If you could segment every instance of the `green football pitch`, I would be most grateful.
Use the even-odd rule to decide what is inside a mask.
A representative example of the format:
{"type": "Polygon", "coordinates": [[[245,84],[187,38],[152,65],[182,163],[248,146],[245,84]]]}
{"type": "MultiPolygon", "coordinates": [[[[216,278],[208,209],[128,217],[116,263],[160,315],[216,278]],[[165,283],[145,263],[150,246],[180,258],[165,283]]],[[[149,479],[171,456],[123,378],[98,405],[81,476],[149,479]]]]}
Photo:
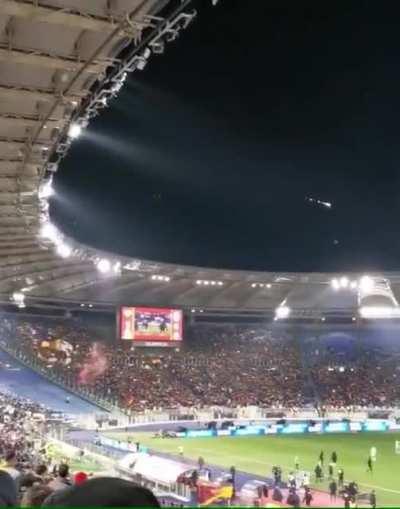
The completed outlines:
{"type": "MultiPolygon", "coordinates": [[[[197,460],[201,455],[207,463],[229,468],[232,464],[239,470],[264,476],[271,476],[271,467],[279,464],[286,473],[294,469],[294,458],[298,456],[301,470],[313,471],[318,461],[319,454],[323,449],[325,457],[325,471],[332,452],[336,451],[338,458],[337,466],[343,468],[346,481],[356,480],[363,492],[376,491],[378,506],[400,506],[400,455],[395,454],[395,441],[400,439],[400,433],[375,433],[371,432],[356,434],[290,435],[266,436],[167,439],[153,438],[151,433],[133,433],[111,432],[106,435],[125,441],[129,438],[134,442],[138,441],[142,444],[158,451],[178,454],[178,447],[183,446],[184,456],[197,460]],[[372,474],[367,472],[367,461],[371,447],[377,447],[377,457],[372,474]]],[[[317,485],[326,489],[328,482],[317,485]]]]}

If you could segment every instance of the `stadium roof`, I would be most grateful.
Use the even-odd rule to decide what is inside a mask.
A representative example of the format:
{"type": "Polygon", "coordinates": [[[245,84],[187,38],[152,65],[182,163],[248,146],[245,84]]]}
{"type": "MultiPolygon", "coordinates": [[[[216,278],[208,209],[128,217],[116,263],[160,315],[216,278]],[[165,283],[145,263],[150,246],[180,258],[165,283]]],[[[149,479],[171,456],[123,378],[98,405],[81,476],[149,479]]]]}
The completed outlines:
{"type": "MultiPolygon", "coordinates": [[[[335,292],[331,287],[332,274],[314,273],[309,274],[230,271],[172,265],[125,258],[99,252],[75,243],[58,232],[43,236],[43,227],[50,227],[45,188],[51,184],[51,177],[72,141],[71,126],[82,128],[117,94],[129,72],[142,69],[152,53],[162,53],[166,44],[175,39],[195,16],[190,0],[0,0],[0,293],[4,302],[16,292],[34,298],[117,304],[167,305],[199,309],[203,308],[259,311],[276,308],[284,301],[293,308],[354,309],[359,303],[359,292],[335,292]]],[[[374,274],[380,282],[385,277],[386,297],[394,304],[400,291],[400,273],[374,274]]],[[[359,279],[359,274],[349,278],[359,279]]]]}

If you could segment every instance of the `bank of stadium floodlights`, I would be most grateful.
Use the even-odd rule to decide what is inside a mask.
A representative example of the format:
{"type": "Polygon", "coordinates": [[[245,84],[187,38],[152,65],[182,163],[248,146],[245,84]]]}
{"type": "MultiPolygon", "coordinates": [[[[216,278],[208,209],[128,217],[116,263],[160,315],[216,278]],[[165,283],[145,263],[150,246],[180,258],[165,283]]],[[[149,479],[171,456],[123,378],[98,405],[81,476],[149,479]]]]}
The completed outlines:
{"type": "MultiPolygon", "coordinates": [[[[91,260],[101,274],[114,275],[120,274],[122,267],[128,270],[140,270],[140,260],[123,260],[114,256],[104,256],[99,251],[76,242],[65,235],[50,221],[48,200],[53,194],[52,180],[53,174],[58,168],[59,163],[66,155],[74,140],[80,136],[91,120],[99,114],[117,96],[127,80],[128,74],[144,69],[152,55],[163,54],[168,43],[176,40],[182,31],[188,27],[197,15],[196,9],[188,10],[194,0],[175,0],[167,13],[162,16],[145,15],[142,20],[131,20],[128,15],[124,22],[127,28],[142,31],[145,35],[122,50],[122,57],[108,69],[106,73],[96,82],[88,97],[72,115],[70,120],[58,134],[44,169],[38,194],[40,210],[41,226],[39,236],[42,242],[53,244],[58,255],[63,258],[75,257],[87,261],[91,260]]],[[[152,280],[157,281],[168,282],[170,277],[154,274],[152,280]]],[[[12,298],[17,305],[22,306],[21,291],[12,298]]]]}
{"type": "MultiPolygon", "coordinates": [[[[352,279],[344,275],[333,278],[329,283],[333,291],[339,293],[343,291],[352,292],[358,301],[354,306],[353,311],[358,314],[361,319],[371,320],[388,319],[396,319],[400,318],[400,307],[398,302],[393,293],[390,282],[386,277],[366,275],[352,279]]],[[[321,310],[313,308],[311,309],[290,309],[287,298],[275,309],[275,320],[286,320],[290,318],[303,318],[320,319],[324,322],[327,319],[321,315],[321,310]]],[[[357,321],[356,316],[351,316],[352,322],[357,321]]]]}

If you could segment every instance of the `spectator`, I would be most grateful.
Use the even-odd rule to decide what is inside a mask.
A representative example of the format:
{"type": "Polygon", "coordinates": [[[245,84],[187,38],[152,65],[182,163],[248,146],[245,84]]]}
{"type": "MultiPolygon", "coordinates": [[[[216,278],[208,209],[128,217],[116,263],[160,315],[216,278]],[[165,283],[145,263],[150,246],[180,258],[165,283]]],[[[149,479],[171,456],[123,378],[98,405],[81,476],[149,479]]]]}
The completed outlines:
{"type": "Polygon", "coordinates": [[[310,489],[308,488],[307,488],[304,495],[303,502],[305,502],[306,506],[310,506],[313,499],[313,497],[310,489]]]}
{"type": "Polygon", "coordinates": [[[273,490],[272,499],[277,502],[281,503],[283,500],[283,496],[281,491],[279,487],[277,486],[275,486],[273,490]]]}
{"type": "Polygon", "coordinates": [[[41,483],[37,483],[28,489],[24,494],[21,501],[21,507],[41,507],[44,501],[52,492],[51,488],[45,484],[41,483]]]}
{"type": "Polygon", "coordinates": [[[7,452],[5,456],[5,465],[3,468],[4,472],[5,471],[12,477],[14,481],[17,481],[21,473],[16,467],[17,465],[17,457],[16,453],[13,449],[12,451],[7,452]]]}
{"type": "Polygon", "coordinates": [[[69,480],[69,466],[66,464],[60,464],[57,477],[52,481],[48,485],[52,491],[55,491],[62,490],[70,486],[71,486],[71,482],[69,480]]]}
{"type": "Polygon", "coordinates": [[[46,499],[43,506],[83,507],[160,507],[158,502],[152,492],[129,481],[115,478],[104,477],[92,479],[80,485],[76,485],[66,490],[55,492],[46,499]]]}
{"type": "Polygon", "coordinates": [[[11,476],[5,471],[0,470],[0,506],[4,506],[9,507],[17,505],[17,491],[15,482],[11,476]]]}
{"type": "Polygon", "coordinates": [[[80,485],[87,481],[88,479],[88,477],[86,473],[84,472],[76,472],[74,476],[74,485],[80,485]]]}
{"type": "Polygon", "coordinates": [[[48,479],[47,472],[47,466],[44,464],[38,464],[35,469],[35,473],[39,481],[45,481],[48,479]]]}
{"type": "Polygon", "coordinates": [[[289,493],[286,502],[289,505],[293,507],[300,507],[300,498],[295,489],[291,488],[289,491],[289,493]]]}

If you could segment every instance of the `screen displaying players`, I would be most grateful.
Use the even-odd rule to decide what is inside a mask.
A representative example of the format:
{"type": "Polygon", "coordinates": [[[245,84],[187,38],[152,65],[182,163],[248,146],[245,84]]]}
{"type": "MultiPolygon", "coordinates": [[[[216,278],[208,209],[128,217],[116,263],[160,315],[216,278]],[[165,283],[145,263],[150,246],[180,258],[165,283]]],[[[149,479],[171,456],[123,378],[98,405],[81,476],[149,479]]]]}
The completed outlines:
{"type": "Polygon", "coordinates": [[[171,342],[173,343],[182,341],[183,327],[183,315],[181,310],[166,308],[125,307],[120,308],[119,322],[120,326],[120,338],[124,340],[128,340],[136,342],[155,342],[166,343],[171,342]]]}

